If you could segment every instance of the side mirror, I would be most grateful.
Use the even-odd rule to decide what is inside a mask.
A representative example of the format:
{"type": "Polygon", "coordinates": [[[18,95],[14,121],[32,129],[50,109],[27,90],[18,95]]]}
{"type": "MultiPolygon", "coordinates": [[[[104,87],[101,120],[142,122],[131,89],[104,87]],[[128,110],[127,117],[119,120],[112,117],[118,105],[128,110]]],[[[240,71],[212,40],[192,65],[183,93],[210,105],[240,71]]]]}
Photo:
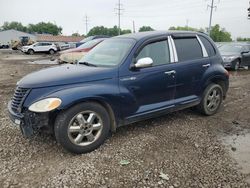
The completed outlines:
{"type": "Polygon", "coordinates": [[[147,58],[142,58],[137,61],[134,66],[136,68],[142,68],[151,67],[153,64],[153,60],[149,57],[145,57],[147,58]]]}

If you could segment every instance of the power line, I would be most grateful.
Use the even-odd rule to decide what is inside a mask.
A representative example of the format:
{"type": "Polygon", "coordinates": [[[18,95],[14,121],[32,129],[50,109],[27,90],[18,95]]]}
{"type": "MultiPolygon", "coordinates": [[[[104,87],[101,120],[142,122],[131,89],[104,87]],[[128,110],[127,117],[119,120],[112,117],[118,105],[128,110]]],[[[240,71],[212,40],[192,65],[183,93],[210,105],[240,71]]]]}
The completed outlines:
{"type": "Polygon", "coordinates": [[[118,15],[118,35],[120,35],[121,29],[121,25],[120,27],[121,23],[121,15],[122,15],[121,11],[124,10],[122,7],[123,6],[120,1],[121,0],[118,0],[118,3],[116,8],[114,9],[118,11],[117,12],[116,14],[118,15]]]}
{"type": "Polygon", "coordinates": [[[88,31],[89,19],[87,15],[85,15],[85,21],[84,19],[85,23],[86,35],[88,34],[88,31]]]}
{"type": "Polygon", "coordinates": [[[217,6],[214,6],[214,0],[212,0],[211,3],[211,5],[207,5],[207,8],[210,8],[210,17],[209,22],[208,33],[210,37],[211,30],[212,18],[213,14],[213,10],[217,8],[217,6]]]}

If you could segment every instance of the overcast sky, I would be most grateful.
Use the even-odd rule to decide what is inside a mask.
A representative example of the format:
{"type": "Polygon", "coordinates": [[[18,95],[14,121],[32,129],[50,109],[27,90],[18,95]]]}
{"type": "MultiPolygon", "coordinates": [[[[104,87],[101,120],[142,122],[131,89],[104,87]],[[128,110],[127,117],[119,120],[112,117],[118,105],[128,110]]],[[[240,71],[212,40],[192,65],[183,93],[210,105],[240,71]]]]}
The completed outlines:
{"type": "MultiPolygon", "coordinates": [[[[84,17],[86,13],[90,19],[89,28],[100,25],[111,27],[118,24],[118,19],[114,9],[118,1],[119,0],[35,0],[0,0],[0,26],[6,21],[17,21],[21,22],[25,25],[31,23],[37,23],[42,21],[55,23],[63,28],[63,34],[70,35],[75,32],[79,32],[81,34],[85,34],[85,28],[84,17]]],[[[211,3],[211,0],[137,0],[121,0],[124,10],[122,11],[121,24],[122,29],[132,29],[132,22],[135,21],[136,31],[143,25],[148,25],[157,30],[166,30],[171,26],[183,26],[187,24],[187,19],[189,27],[204,28],[208,26],[209,18],[209,11],[207,8],[207,4],[211,3]]],[[[247,9],[249,6],[249,0],[215,0],[215,5],[218,7],[214,13],[212,24],[219,24],[232,34],[233,38],[239,36],[246,37],[250,37],[250,20],[247,19],[247,9]]]]}

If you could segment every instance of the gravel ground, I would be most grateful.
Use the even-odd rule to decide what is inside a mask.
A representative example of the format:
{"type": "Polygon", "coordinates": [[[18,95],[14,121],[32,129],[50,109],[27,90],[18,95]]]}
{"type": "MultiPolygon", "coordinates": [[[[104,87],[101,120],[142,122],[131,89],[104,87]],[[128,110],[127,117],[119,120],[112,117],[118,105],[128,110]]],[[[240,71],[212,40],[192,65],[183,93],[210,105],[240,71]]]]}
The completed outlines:
{"type": "Polygon", "coordinates": [[[190,109],[185,110],[154,119],[144,121],[120,128],[96,151],[82,155],[73,155],[64,151],[53,138],[45,135],[40,135],[28,140],[23,138],[18,127],[13,126],[8,117],[6,106],[14,90],[16,82],[23,76],[33,71],[49,66],[45,65],[27,64],[25,58],[17,60],[1,60],[2,55],[0,51],[0,159],[0,187],[116,187],[192,187],[250,187],[246,180],[250,174],[242,173],[235,160],[230,155],[229,149],[221,143],[221,138],[228,135],[239,135],[250,130],[250,71],[244,70],[232,74],[230,80],[230,89],[227,98],[218,114],[210,117],[205,117],[190,109]]]}

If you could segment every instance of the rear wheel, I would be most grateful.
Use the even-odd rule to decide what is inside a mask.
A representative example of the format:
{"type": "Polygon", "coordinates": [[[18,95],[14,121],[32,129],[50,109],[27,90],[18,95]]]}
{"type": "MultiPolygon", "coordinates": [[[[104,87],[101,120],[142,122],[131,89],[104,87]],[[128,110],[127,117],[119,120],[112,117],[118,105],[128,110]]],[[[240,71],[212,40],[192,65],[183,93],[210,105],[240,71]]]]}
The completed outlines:
{"type": "Polygon", "coordinates": [[[34,50],[30,49],[28,50],[28,54],[33,55],[34,54],[34,50]]]}
{"type": "Polygon", "coordinates": [[[210,84],[205,90],[200,104],[198,106],[199,111],[204,114],[207,115],[212,115],[216,113],[218,111],[223,100],[223,91],[221,86],[217,84],[210,84]]]}
{"type": "Polygon", "coordinates": [[[55,52],[53,49],[50,49],[49,52],[52,56],[55,52]]]}
{"type": "Polygon", "coordinates": [[[100,146],[104,142],[107,137],[109,133],[110,127],[110,120],[109,115],[105,108],[99,104],[90,102],[85,102],[87,103],[82,103],[77,105],[58,115],[56,119],[54,130],[55,132],[56,140],[62,145],[64,149],[77,154],[86,153],[94,150],[100,146]]]}

